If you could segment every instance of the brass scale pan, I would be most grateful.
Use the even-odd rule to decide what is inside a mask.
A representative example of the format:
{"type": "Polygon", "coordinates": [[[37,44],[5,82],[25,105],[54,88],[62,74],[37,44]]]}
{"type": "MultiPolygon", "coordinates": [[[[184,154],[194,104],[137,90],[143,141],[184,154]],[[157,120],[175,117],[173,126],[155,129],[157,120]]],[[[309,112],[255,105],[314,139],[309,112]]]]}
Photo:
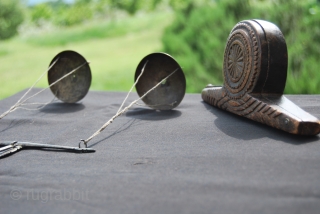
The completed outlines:
{"type": "Polygon", "coordinates": [[[67,103],[74,103],[84,98],[88,91],[90,87],[91,83],[91,71],[89,65],[84,57],[78,53],[74,51],[67,50],[59,53],[53,59],[50,64],[50,67],[58,58],[58,60],[48,72],[48,81],[49,85],[50,85],[74,69],[84,64],[86,64],[80,68],[75,72],[69,76],[63,79],[56,84],[51,86],[50,88],[53,94],[60,100],[67,103]]]}

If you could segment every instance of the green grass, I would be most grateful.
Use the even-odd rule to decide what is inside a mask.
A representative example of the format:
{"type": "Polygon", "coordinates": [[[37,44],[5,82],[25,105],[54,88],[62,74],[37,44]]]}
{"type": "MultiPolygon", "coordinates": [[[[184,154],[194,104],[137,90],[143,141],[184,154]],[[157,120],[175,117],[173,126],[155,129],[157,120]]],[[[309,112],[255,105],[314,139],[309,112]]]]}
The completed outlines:
{"type": "MultiPolygon", "coordinates": [[[[0,99],[7,97],[23,89],[30,87],[39,76],[47,69],[50,62],[55,55],[64,50],[73,50],[78,52],[84,56],[90,63],[93,78],[90,90],[128,91],[133,83],[134,75],[136,67],[143,57],[152,52],[160,51],[162,48],[161,39],[164,28],[169,24],[173,18],[173,14],[169,13],[163,13],[159,14],[152,14],[120,20],[116,24],[112,23],[97,23],[87,24],[83,26],[60,30],[50,34],[43,34],[24,39],[17,37],[8,41],[0,42],[0,99]],[[93,32],[101,32],[96,34],[93,32]]],[[[37,87],[48,87],[46,76],[38,83],[37,87]]]]}
{"type": "Polygon", "coordinates": [[[40,35],[35,35],[30,37],[25,40],[28,42],[36,45],[45,46],[62,46],[67,44],[71,42],[73,43],[80,42],[91,39],[108,38],[121,36],[125,34],[130,33],[140,32],[147,29],[155,27],[155,24],[166,22],[165,17],[163,13],[147,14],[135,17],[129,17],[118,20],[109,21],[101,22],[101,20],[92,21],[88,23],[83,24],[79,26],[61,28],[56,32],[50,32],[40,35]]]}

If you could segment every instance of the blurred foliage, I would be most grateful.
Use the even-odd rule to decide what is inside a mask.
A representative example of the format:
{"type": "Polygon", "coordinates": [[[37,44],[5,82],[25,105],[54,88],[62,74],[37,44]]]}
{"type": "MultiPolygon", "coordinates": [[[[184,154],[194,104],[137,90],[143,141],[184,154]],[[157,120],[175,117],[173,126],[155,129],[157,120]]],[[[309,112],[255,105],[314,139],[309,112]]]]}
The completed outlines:
{"type": "Polygon", "coordinates": [[[118,9],[123,10],[127,12],[131,15],[133,15],[139,11],[141,10],[148,11],[152,11],[156,9],[158,5],[163,1],[161,0],[147,0],[149,1],[141,0],[108,0],[110,1],[106,4],[108,5],[112,5],[113,10],[114,9],[118,9]]]}
{"type": "Polygon", "coordinates": [[[51,22],[56,25],[61,26],[70,26],[74,25],[79,24],[87,20],[90,20],[93,16],[93,12],[91,9],[91,1],[85,0],[79,0],[72,4],[68,4],[60,0],[59,1],[55,1],[38,4],[34,6],[30,9],[31,11],[31,21],[38,25],[46,24],[46,22],[51,22]]]}
{"type": "Polygon", "coordinates": [[[13,36],[17,33],[17,29],[19,25],[23,22],[24,17],[23,16],[23,11],[20,6],[20,4],[18,0],[0,0],[0,40],[7,39],[13,36]]]}
{"type": "Polygon", "coordinates": [[[288,75],[285,93],[320,93],[320,75],[317,71],[320,59],[320,9],[319,2],[315,1],[283,0],[245,0],[241,1],[233,0],[222,0],[182,1],[176,0],[171,2],[175,7],[177,11],[175,21],[166,30],[162,38],[164,47],[164,51],[174,56],[181,65],[186,75],[188,92],[200,92],[207,83],[219,84],[223,84],[222,70],[224,50],[228,35],[235,24],[242,20],[249,19],[262,19],[270,21],[276,24],[281,30],[285,36],[288,48],[289,59],[288,66],[288,75]]]}
{"type": "Polygon", "coordinates": [[[35,6],[34,7],[31,12],[31,19],[36,25],[40,25],[41,23],[41,22],[49,20],[52,18],[53,14],[54,13],[52,8],[47,4],[43,3],[42,3],[35,6]]]}
{"type": "Polygon", "coordinates": [[[49,21],[59,26],[70,26],[79,24],[92,19],[96,17],[114,17],[120,10],[130,15],[134,15],[136,13],[141,10],[148,11],[152,11],[163,1],[159,0],[152,0],[148,1],[140,0],[75,0],[73,4],[68,4],[61,0],[56,1],[51,1],[44,3],[38,4],[32,7],[31,8],[31,21],[38,25],[45,24],[46,21],[49,21]]]}
{"type": "Polygon", "coordinates": [[[59,15],[54,17],[54,23],[58,25],[66,26],[70,26],[82,23],[85,21],[89,20],[93,17],[93,13],[89,6],[86,2],[80,1],[78,1],[73,4],[74,5],[62,7],[57,11],[59,15]]]}

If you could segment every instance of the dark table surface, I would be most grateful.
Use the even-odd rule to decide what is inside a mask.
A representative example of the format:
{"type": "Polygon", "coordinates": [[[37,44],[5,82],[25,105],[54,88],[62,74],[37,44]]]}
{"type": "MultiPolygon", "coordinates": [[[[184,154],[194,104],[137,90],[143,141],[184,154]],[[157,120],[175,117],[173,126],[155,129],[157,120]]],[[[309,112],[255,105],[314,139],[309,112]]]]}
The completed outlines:
{"type": "MultiPolygon", "coordinates": [[[[320,213],[320,136],[309,137],[295,136],[212,107],[202,101],[200,94],[187,94],[181,104],[172,111],[158,112],[145,107],[135,106],[125,114],[118,118],[98,136],[89,142],[89,146],[96,149],[96,153],[82,154],[28,149],[20,151],[0,160],[0,213],[291,213],[320,213]]],[[[16,140],[70,146],[77,146],[80,139],[86,139],[104,123],[115,114],[126,94],[119,92],[104,92],[90,91],[79,104],[67,104],[57,101],[48,105],[41,110],[31,111],[19,109],[0,120],[0,141],[16,140]]],[[[286,96],[305,110],[319,118],[320,114],[320,96],[316,95],[286,96]]],[[[21,92],[11,97],[0,101],[0,112],[7,110],[23,94],[21,92]]],[[[34,98],[32,102],[49,102],[53,96],[49,90],[34,98]]],[[[138,97],[132,92],[129,102],[138,97]]],[[[32,92],[40,90],[35,88],[32,92]]]]}

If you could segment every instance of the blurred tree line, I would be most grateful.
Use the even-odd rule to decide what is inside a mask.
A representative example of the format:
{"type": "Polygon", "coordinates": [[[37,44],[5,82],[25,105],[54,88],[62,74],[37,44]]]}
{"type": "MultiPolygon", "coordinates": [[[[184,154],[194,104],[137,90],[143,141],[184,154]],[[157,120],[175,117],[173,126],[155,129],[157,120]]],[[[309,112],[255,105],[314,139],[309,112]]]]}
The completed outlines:
{"type": "Polygon", "coordinates": [[[134,15],[137,11],[142,10],[153,10],[162,0],[153,0],[149,1],[139,0],[75,0],[73,4],[68,4],[61,0],[39,4],[38,4],[31,8],[31,20],[36,23],[40,25],[43,21],[50,21],[57,25],[62,26],[69,26],[79,24],[86,21],[99,17],[105,17],[109,18],[113,16],[116,12],[122,11],[126,12],[131,15],[134,15]]]}
{"type": "Polygon", "coordinates": [[[164,51],[176,58],[183,68],[187,79],[187,92],[200,92],[207,83],[222,84],[222,69],[224,50],[228,35],[235,24],[242,20],[249,19],[264,19],[275,23],[281,30],[285,36],[288,48],[289,60],[287,83],[285,93],[320,93],[320,75],[318,71],[320,59],[320,0],[314,0],[232,0],[109,0],[76,0],[71,4],[66,3],[62,0],[51,1],[27,7],[21,4],[27,0],[0,0],[0,39],[8,39],[16,34],[18,26],[23,22],[29,21],[34,25],[41,27],[49,23],[58,26],[67,26],[78,25],[89,20],[100,18],[112,20],[119,13],[125,13],[132,16],[139,11],[152,11],[162,8],[169,8],[175,12],[175,20],[166,30],[162,38],[164,51]]]}
{"type": "Polygon", "coordinates": [[[288,63],[288,75],[285,93],[320,93],[320,73],[318,72],[320,60],[320,2],[315,0],[304,1],[296,0],[218,0],[214,1],[210,0],[201,0],[196,1],[186,0],[176,12],[176,18],[173,24],[167,28],[163,36],[164,51],[173,55],[182,66],[186,76],[188,88],[188,92],[200,92],[206,84],[211,83],[218,85],[223,83],[222,71],[224,50],[228,36],[232,28],[240,21],[248,19],[263,19],[275,23],[283,33],[287,42],[289,62],[288,63]]]}
{"type": "Polygon", "coordinates": [[[158,5],[163,3],[165,1],[159,0],[147,0],[149,1],[141,0],[76,0],[71,4],[64,1],[63,0],[49,1],[31,6],[27,6],[27,0],[0,0],[0,40],[7,39],[15,35],[20,24],[27,21],[40,27],[49,23],[58,26],[70,26],[80,24],[95,18],[109,18],[122,11],[130,15],[134,15],[138,11],[142,10],[147,11],[153,11],[158,5]]]}

